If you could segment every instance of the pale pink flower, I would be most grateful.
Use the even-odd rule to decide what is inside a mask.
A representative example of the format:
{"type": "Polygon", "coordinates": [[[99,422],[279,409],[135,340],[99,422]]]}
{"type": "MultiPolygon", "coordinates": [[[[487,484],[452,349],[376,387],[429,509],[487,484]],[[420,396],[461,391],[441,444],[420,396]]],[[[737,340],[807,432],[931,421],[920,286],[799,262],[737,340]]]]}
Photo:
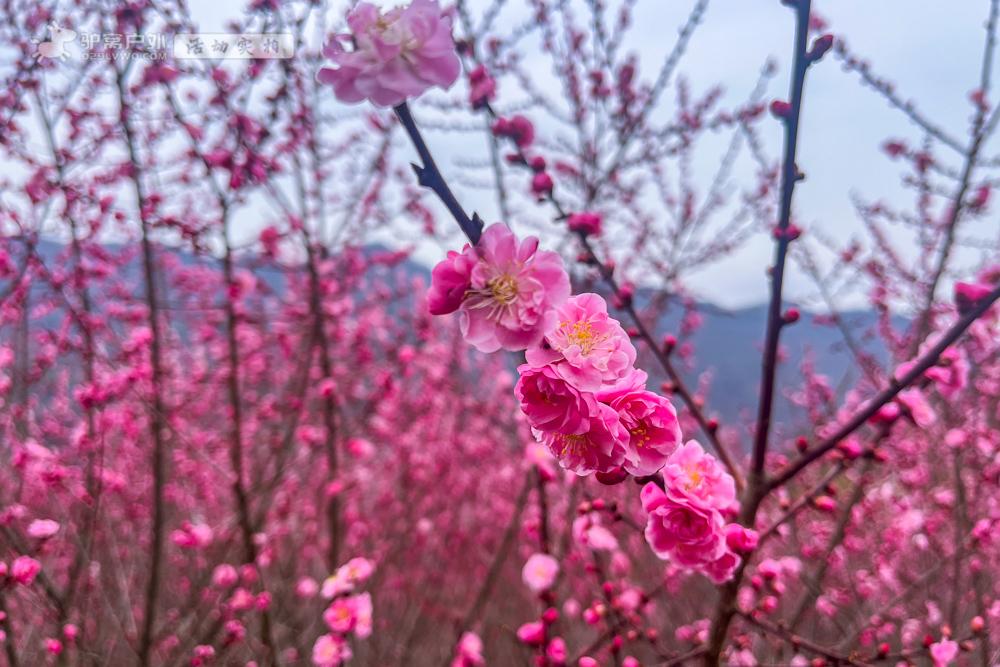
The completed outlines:
{"type": "Polygon", "coordinates": [[[589,392],[581,392],[559,375],[552,366],[534,367],[528,364],[523,364],[517,369],[521,376],[514,390],[522,411],[526,416],[530,425],[540,431],[549,431],[567,434],[585,433],[590,430],[590,416],[599,412],[596,396],[589,392]]]}
{"type": "Polygon", "coordinates": [[[295,590],[298,597],[305,598],[310,598],[315,596],[319,590],[319,586],[315,579],[308,577],[303,577],[298,580],[295,590]]]}
{"type": "Polygon", "coordinates": [[[31,522],[27,529],[28,536],[38,539],[47,539],[55,535],[59,530],[60,524],[54,520],[44,519],[39,519],[31,522]]]}
{"type": "Polygon", "coordinates": [[[369,2],[360,2],[347,17],[350,35],[336,35],[323,49],[323,53],[336,67],[322,67],[316,76],[319,82],[332,85],[337,98],[344,103],[356,103],[367,99],[377,106],[387,107],[398,105],[434,86],[447,89],[454,83],[460,73],[460,65],[451,32],[451,16],[442,12],[436,0],[413,0],[408,6],[389,10],[383,14],[379,8],[369,2]],[[343,44],[354,44],[351,51],[346,51],[343,44]]]}
{"type": "Polygon", "coordinates": [[[681,565],[692,567],[705,567],[720,559],[726,552],[724,533],[724,522],[718,511],[709,506],[699,506],[684,498],[678,499],[668,495],[654,483],[647,483],[640,494],[642,505],[648,515],[645,537],[655,554],[662,559],[670,559],[681,565]]]}
{"type": "Polygon", "coordinates": [[[606,405],[597,403],[594,411],[588,419],[589,428],[585,433],[571,434],[545,432],[534,430],[535,437],[548,447],[549,451],[556,457],[562,467],[582,476],[597,472],[609,472],[621,466],[625,457],[625,441],[628,435],[614,410],[606,405]]]}
{"type": "Polygon", "coordinates": [[[924,395],[922,390],[912,386],[911,388],[900,392],[897,397],[897,400],[906,407],[915,424],[919,427],[926,428],[935,423],[937,418],[936,414],[924,395]]]}
{"type": "Polygon", "coordinates": [[[219,588],[226,588],[235,584],[238,580],[238,574],[235,567],[229,564],[221,564],[214,569],[212,579],[214,585],[219,588]]]}
{"type": "Polygon", "coordinates": [[[650,475],[661,469],[681,442],[681,432],[675,409],[668,399],[644,389],[626,389],[601,392],[597,397],[617,412],[623,426],[627,431],[624,468],[628,473],[638,476],[650,475]]]}
{"type": "Polygon", "coordinates": [[[460,307],[462,334],[468,342],[482,352],[491,352],[501,349],[516,351],[537,345],[545,333],[556,321],[553,309],[563,303],[570,294],[569,278],[557,253],[538,250],[538,238],[529,236],[520,242],[503,223],[496,223],[485,229],[477,247],[465,249],[476,254],[477,260],[471,272],[470,283],[460,307]]]}
{"type": "Polygon", "coordinates": [[[17,558],[11,563],[9,575],[16,583],[24,585],[30,585],[41,570],[41,565],[39,561],[29,556],[23,555],[17,558]]]}
{"type": "Polygon", "coordinates": [[[564,378],[581,390],[596,391],[604,385],[613,384],[628,376],[633,369],[636,356],[635,348],[619,322],[608,315],[606,302],[601,296],[591,293],[585,293],[572,297],[556,309],[556,326],[545,335],[546,346],[529,349],[526,353],[526,363],[537,367],[551,364],[564,378]]]}
{"type": "Polygon", "coordinates": [[[537,553],[529,557],[522,570],[522,578],[526,586],[534,593],[540,593],[551,588],[555,581],[559,572],[559,563],[552,556],[541,553],[537,553]]]}
{"type": "Polygon", "coordinates": [[[324,580],[321,590],[321,595],[329,600],[339,594],[352,591],[358,583],[362,583],[368,579],[374,571],[374,562],[361,557],[355,557],[343,565],[332,575],[324,580]]]}
{"type": "Polygon", "coordinates": [[[944,639],[933,644],[929,648],[931,657],[934,663],[934,667],[945,667],[953,662],[957,657],[959,653],[959,645],[954,641],[950,639],[944,639]]]}
{"type": "Polygon", "coordinates": [[[320,667],[337,667],[347,661],[353,656],[349,646],[343,638],[330,634],[320,635],[313,647],[312,659],[315,666],[320,667]]]}
{"type": "Polygon", "coordinates": [[[704,451],[698,443],[692,440],[677,449],[672,453],[663,469],[663,477],[667,494],[678,500],[687,500],[694,504],[719,510],[728,509],[736,500],[735,484],[733,478],[726,472],[715,458],[704,451]]]}
{"type": "Polygon", "coordinates": [[[463,633],[456,647],[456,654],[451,664],[451,667],[475,667],[486,664],[482,654],[483,648],[483,643],[479,636],[473,632],[468,631],[463,633]]]}

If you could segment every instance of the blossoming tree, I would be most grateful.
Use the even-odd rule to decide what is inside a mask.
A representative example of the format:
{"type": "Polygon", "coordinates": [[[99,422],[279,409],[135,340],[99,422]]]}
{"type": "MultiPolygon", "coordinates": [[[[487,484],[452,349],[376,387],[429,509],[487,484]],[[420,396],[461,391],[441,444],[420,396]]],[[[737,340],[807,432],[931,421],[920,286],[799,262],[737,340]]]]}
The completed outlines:
{"type": "Polygon", "coordinates": [[[225,61],[166,59],[133,38],[131,58],[102,38],[83,66],[38,56],[31,36],[47,25],[72,24],[74,32],[134,36],[198,32],[185,3],[142,0],[112,5],[4,4],[0,34],[22,52],[11,61],[0,106],[0,145],[5,161],[0,266],[0,641],[7,664],[509,665],[791,664],[993,664],[997,658],[1000,497],[1000,253],[995,242],[979,242],[980,266],[960,265],[958,249],[971,226],[987,220],[997,160],[985,154],[1000,115],[989,102],[998,2],[989,2],[984,57],[967,142],[927,118],[836,37],[807,0],[785,0],[793,25],[790,99],[763,103],[763,89],[779,71],[768,63],[745,104],[721,109],[717,88],[697,97],[678,79],[675,110],[662,101],[709,2],[698,0],[652,80],[627,46],[634,1],[441,3],[417,0],[390,9],[362,1],[330,13],[322,2],[252,0],[233,33],[290,32],[301,47],[294,58],[225,61]],[[807,75],[835,57],[926,136],[919,149],[894,138],[884,146],[918,196],[912,211],[858,202],[871,241],[840,249],[818,241],[795,214],[796,156],[807,75]],[[721,424],[689,346],[700,316],[683,282],[760,232],[774,240],[756,415],[744,424],[721,424]],[[794,264],[814,279],[825,309],[811,325],[836,327],[860,374],[840,392],[805,359],[795,386],[781,387],[782,335],[805,318],[784,297],[785,272],[794,264]],[[478,139],[469,173],[485,173],[503,220],[488,225],[458,197],[470,183],[436,164],[427,129],[462,131],[478,139]],[[372,247],[372,234],[387,227],[413,244],[430,238],[449,248],[425,282],[404,251],[372,247]],[[689,172],[699,139],[710,132],[733,136],[702,204],[689,172]],[[834,285],[863,282],[870,288],[875,330],[861,332],[842,316],[834,285]],[[522,56],[532,35],[566,91],[562,104],[540,89],[522,56]],[[755,167],[736,197],[726,191],[740,144],[755,167]],[[769,157],[757,134],[762,123],[779,123],[785,133],[781,157],[769,157]],[[908,261],[903,236],[885,232],[895,222],[913,231],[921,257],[908,261]],[[531,17],[512,32],[498,28],[499,15],[521,8],[531,17]],[[785,390],[800,419],[780,423],[775,408],[785,390]],[[662,331],[662,315],[683,309],[679,331],[662,331]],[[511,86],[526,92],[528,104],[506,102],[511,86]],[[879,337],[884,353],[869,352],[864,336],[879,337]],[[681,174],[677,193],[666,185],[666,172],[681,174]]]}

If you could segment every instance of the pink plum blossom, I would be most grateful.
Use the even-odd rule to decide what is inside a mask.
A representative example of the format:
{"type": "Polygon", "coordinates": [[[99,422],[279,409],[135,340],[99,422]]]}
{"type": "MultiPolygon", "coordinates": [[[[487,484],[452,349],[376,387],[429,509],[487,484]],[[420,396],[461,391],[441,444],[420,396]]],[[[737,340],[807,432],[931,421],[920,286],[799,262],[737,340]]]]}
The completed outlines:
{"type": "Polygon", "coordinates": [[[522,578],[526,586],[534,593],[540,593],[551,588],[555,581],[559,572],[559,562],[549,554],[535,553],[527,560],[522,570],[522,578]]]}
{"type": "Polygon", "coordinates": [[[626,440],[624,469],[632,475],[641,476],[653,474],[664,466],[681,441],[682,436],[675,409],[669,400],[650,391],[628,389],[621,391],[602,392],[598,394],[599,399],[617,412],[623,427],[629,433],[626,440]]]}
{"type": "Polygon", "coordinates": [[[527,363],[537,367],[551,364],[559,374],[579,389],[587,391],[596,391],[606,384],[613,384],[625,377],[632,371],[636,356],[635,348],[619,322],[608,315],[606,302],[598,294],[586,293],[571,297],[555,311],[555,327],[545,335],[546,346],[529,349],[526,354],[527,363]]]}
{"type": "Polygon", "coordinates": [[[9,575],[15,582],[24,585],[30,585],[41,570],[41,565],[39,561],[29,556],[23,555],[15,559],[11,564],[9,575]]]}
{"type": "Polygon", "coordinates": [[[714,457],[709,454],[695,441],[689,441],[671,454],[663,469],[663,476],[666,493],[677,500],[685,500],[697,505],[718,510],[728,510],[736,500],[735,484],[732,476],[728,474],[714,457]]]}
{"type": "Polygon", "coordinates": [[[703,568],[712,564],[726,553],[723,519],[717,510],[709,506],[697,506],[685,498],[679,500],[667,494],[654,483],[647,483],[640,493],[642,505],[648,515],[645,538],[656,555],[663,559],[671,559],[682,565],[703,568]]]}
{"type": "Polygon", "coordinates": [[[628,435],[614,410],[606,405],[598,403],[588,419],[588,431],[581,433],[565,433],[534,431],[536,438],[545,445],[563,468],[582,476],[597,472],[610,472],[623,464],[625,459],[625,441],[628,435]]]}
{"type": "Polygon", "coordinates": [[[536,621],[522,624],[516,632],[518,639],[522,642],[529,645],[540,645],[544,643],[545,639],[545,625],[540,621],[536,621]]]}
{"type": "Polygon", "coordinates": [[[318,667],[337,667],[344,663],[352,657],[352,652],[346,641],[341,637],[331,634],[324,634],[319,637],[314,644],[312,654],[312,663],[318,667]]]}
{"type": "Polygon", "coordinates": [[[544,334],[555,322],[554,308],[562,304],[569,295],[569,280],[559,256],[552,251],[538,251],[538,238],[529,236],[520,242],[503,223],[496,223],[485,229],[477,246],[466,246],[462,253],[463,257],[451,255],[434,269],[431,288],[432,300],[429,305],[433,312],[446,313],[458,303],[462,333],[467,342],[482,352],[493,352],[500,349],[521,350],[538,344],[544,334]],[[468,282],[463,282],[467,270],[468,282]],[[474,260],[470,270],[467,263],[474,260]],[[457,295],[461,291],[462,297],[460,302],[457,295]]]}
{"type": "Polygon", "coordinates": [[[372,615],[372,604],[370,594],[363,593],[356,595],[338,598],[334,600],[323,614],[323,618],[329,628],[334,632],[342,634],[353,632],[360,638],[368,637],[371,633],[372,615]]]}
{"type": "Polygon", "coordinates": [[[54,520],[44,519],[39,519],[31,522],[28,527],[27,531],[29,536],[38,539],[47,539],[59,532],[60,524],[54,520]]]}
{"type": "Polygon", "coordinates": [[[523,364],[517,369],[520,375],[515,391],[522,411],[526,416],[530,425],[540,431],[548,431],[566,434],[577,434],[589,431],[591,414],[600,413],[595,395],[589,392],[582,392],[568,382],[551,366],[534,367],[528,364],[523,364]]]}
{"type": "Polygon", "coordinates": [[[460,73],[460,64],[455,49],[450,16],[442,11],[436,0],[413,0],[409,5],[383,13],[377,6],[367,2],[360,2],[350,13],[347,20],[350,34],[336,36],[323,48],[323,55],[336,66],[320,68],[316,78],[322,83],[332,85],[338,100],[347,103],[357,103],[366,99],[378,106],[386,107],[398,105],[434,86],[447,89],[454,83],[460,73]],[[346,42],[354,45],[350,52],[344,48],[346,42]]]}
{"type": "Polygon", "coordinates": [[[945,639],[931,644],[929,649],[931,657],[934,663],[934,667],[945,667],[953,662],[957,657],[959,653],[959,647],[958,643],[950,639],[945,639]]]}
{"type": "Polygon", "coordinates": [[[451,667],[475,667],[486,664],[482,654],[483,650],[483,643],[480,637],[474,632],[466,631],[461,636],[456,647],[456,654],[451,664],[451,667]]]}

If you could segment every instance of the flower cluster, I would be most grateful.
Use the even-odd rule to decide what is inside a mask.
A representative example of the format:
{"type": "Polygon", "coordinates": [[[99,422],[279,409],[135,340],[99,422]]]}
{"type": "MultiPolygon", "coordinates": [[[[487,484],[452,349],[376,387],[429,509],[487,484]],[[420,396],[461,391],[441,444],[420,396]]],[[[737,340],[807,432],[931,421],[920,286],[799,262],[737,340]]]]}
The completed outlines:
{"type": "Polygon", "coordinates": [[[450,16],[443,13],[436,0],[414,0],[409,5],[391,10],[383,14],[377,6],[367,2],[360,2],[347,17],[350,34],[338,35],[323,48],[323,55],[337,66],[320,68],[316,78],[322,83],[332,85],[337,99],[349,103],[357,103],[367,99],[377,106],[396,106],[434,86],[447,89],[456,81],[461,68],[452,37],[450,16]],[[344,43],[353,44],[353,51],[345,50],[344,43]]]}
{"type": "Polygon", "coordinates": [[[369,578],[374,570],[374,565],[365,558],[354,558],[340,568],[323,583],[321,592],[324,598],[333,598],[322,616],[328,631],[317,639],[313,647],[313,663],[319,667],[337,667],[352,658],[352,653],[347,637],[351,634],[360,639],[370,637],[372,630],[372,603],[370,594],[366,592],[358,593],[356,588],[369,578]]]}
{"type": "Polygon", "coordinates": [[[565,468],[582,475],[622,470],[634,475],[650,475],[661,468],[682,437],[674,408],[667,399],[645,389],[647,375],[634,367],[636,351],[622,325],[609,315],[603,297],[590,293],[569,297],[569,280],[558,254],[537,250],[538,240],[531,236],[520,242],[506,226],[498,223],[486,229],[477,247],[468,246],[460,253],[453,252],[433,269],[428,301],[432,315],[460,311],[462,331],[467,341],[481,351],[524,350],[526,362],[518,368],[520,377],[515,389],[520,406],[535,434],[565,468]]]}
{"type": "Polygon", "coordinates": [[[752,551],[757,545],[757,534],[736,524],[726,524],[723,513],[730,513],[737,505],[734,480],[698,443],[691,441],[675,450],[662,470],[663,488],[652,482],[645,485],[640,494],[642,505],[648,516],[645,535],[656,556],[703,573],[718,584],[730,579],[740,561],[737,551],[752,551]]]}

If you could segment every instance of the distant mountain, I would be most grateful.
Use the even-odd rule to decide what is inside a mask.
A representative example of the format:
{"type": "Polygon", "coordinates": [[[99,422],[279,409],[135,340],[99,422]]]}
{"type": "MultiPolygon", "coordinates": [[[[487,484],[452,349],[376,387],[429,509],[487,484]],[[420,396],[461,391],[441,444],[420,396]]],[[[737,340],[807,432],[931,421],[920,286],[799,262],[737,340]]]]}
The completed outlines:
{"type": "MultiPolygon", "coordinates": [[[[708,372],[712,378],[706,402],[708,414],[716,415],[725,424],[737,425],[751,422],[756,409],[758,388],[761,371],[761,349],[765,329],[766,307],[760,306],[726,311],[709,303],[698,307],[704,321],[688,342],[693,346],[693,370],[684,370],[690,386],[695,386],[701,373],[708,372]]],[[[780,391],[776,406],[776,418],[795,421],[797,409],[786,400],[783,392],[801,385],[800,367],[807,354],[812,356],[816,370],[828,376],[830,385],[835,389],[842,389],[857,379],[858,370],[836,327],[818,321],[808,313],[804,313],[799,322],[786,328],[782,336],[783,361],[780,367],[780,391]]],[[[856,311],[841,314],[868,353],[879,359],[885,359],[885,351],[877,340],[866,340],[866,334],[874,327],[875,315],[867,311],[856,311]]],[[[681,307],[671,307],[656,325],[657,339],[667,333],[678,333],[681,307]]],[[[420,276],[429,282],[430,268],[405,258],[395,267],[409,276],[420,276]]],[[[65,248],[57,243],[44,241],[39,244],[39,253],[47,259],[55,259],[65,248]]],[[[281,272],[265,269],[257,274],[275,290],[283,289],[281,272]]],[[[142,282],[137,258],[133,259],[124,269],[124,275],[135,278],[137,288],[142,282]]],[[[187,264],[206,260],[184,252],[166,250],[175,254],[182,263],[187,264]]],[[[641,306],[651,298],[652,293],[639,289],[635,302],[641,306]]],[[[647,365],[653,387],[663,379],[657,369],[647,365]]],[[[373,246],[364,249],[367,254],[386,253],[385,247],[373,246]]],[[[121,248],[109,246],[109,250],[116,252],[121,248]]]]}

